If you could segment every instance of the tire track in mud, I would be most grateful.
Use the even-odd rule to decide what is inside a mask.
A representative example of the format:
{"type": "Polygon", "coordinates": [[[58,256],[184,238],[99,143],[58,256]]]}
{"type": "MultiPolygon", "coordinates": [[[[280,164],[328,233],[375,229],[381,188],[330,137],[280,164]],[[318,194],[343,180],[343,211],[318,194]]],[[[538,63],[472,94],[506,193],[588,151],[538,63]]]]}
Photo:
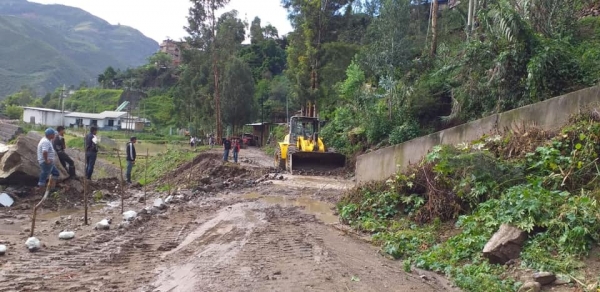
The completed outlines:
{"type": "Polygon", "coordinates": [[[413,276],[402,272],[401,267],[387,265],[388,261],[377,254],[376,250],[352,239],[336,233],[316,220],[314,216],[304,214],[295,207],[254,203],[238,204],[222,209],[211,219],[206,221],[188,235],[178,247],[160,256],[170,263],[157,268],[158,275],[152,287],[153,291],[348,291],[441,291],[413,276]]]}
{"type": "MultiPolygon", "coordinates": [[[[17,259],[12,259],[3,266],[0,275],[0,292],[17,291],[132,291],[131,287],[139,287],[154,277],[154,273],[147,268],[156,265],[162,252],[176,246],[181,239],[182,235],[189,231],[196,216],[195,214],[181,214],[180,218],[175,222],[158,218],[154,218],[128,230],[118,229],[94,232],[84,237],[77,237],[70,241],[63,242],[59,245],[43,248],[39,251],[34,253],[23,253],[17,259]]],[[[116,224],[110,227],[116,228],[116,224]]]]}

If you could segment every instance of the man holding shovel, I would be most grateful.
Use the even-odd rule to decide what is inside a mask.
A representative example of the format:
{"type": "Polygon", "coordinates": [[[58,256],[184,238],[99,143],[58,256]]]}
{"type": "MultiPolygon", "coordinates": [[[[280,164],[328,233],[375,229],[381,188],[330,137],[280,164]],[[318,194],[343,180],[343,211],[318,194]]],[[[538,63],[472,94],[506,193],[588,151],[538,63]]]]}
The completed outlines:
{"type": "Polygon", "coordinates": [[[56,133],[54,129],[48,127],[45,131],[45,136],[40,141],[37,148],[37,159],[41,170],[40,177],[38,183],[38,187],[43,187],[46,185],[46,181],[51,174],[52,176],[50,187],[51,192],[56,191],[56,182],[60,175],[58,170],[55,165],[56,153],[53,147],[52,141],[55,137],[56,133]]]}

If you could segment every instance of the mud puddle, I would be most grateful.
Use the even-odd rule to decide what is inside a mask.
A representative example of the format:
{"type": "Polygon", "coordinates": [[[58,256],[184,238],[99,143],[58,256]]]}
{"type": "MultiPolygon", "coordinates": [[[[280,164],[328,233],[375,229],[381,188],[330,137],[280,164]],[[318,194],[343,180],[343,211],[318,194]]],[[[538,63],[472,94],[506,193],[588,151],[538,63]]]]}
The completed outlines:
{"type": "Polygon", "coordinates": [[[318,219],[326,224],[334,224],[338,223],[338,216],[334,215],[332,209],[334,205],[305,196],[297,197],[296,198],[283,196],[266,196],[254,193],[248,193],[250,194],[243,195],[242,198],[249,199],[258,199],[263,202],[270,204],[276,204],[285,207],[295,206],[303,208],[303,211],[308,214],[313,215],[318,219]]]}
{"type": "Polygon", "coordinates": [[[284,180],[273,180],[273,185],[282,185],[294,187],[302,187],[323,189],[344,190],[349,189],[355,185],[352,181],[340,178],[330,177],[305,176],[303,175],[282,175],[284,178],[284,180]]]}
{"type": "MultiPolygon", "coordinates": [[[[85,210],[82,208],[68,208],[56,211],[44,210],[40,210],[36,217],[40,220],[46,220],[44,221],[70,216],[74,217],[78,216],[83,217],[85,210]]],[[[96,205],[88,207],[88,214],[94,212],[104,210],[102,209],[108,206],[104,205],[96,205]]]]}

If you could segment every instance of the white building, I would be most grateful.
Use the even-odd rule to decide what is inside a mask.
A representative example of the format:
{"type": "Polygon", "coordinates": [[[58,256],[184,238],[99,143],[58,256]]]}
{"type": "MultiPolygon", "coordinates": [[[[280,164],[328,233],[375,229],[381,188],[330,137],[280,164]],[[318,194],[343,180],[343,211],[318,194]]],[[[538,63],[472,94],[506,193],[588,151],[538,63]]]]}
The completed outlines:
{"type": "Polygon", "coordinates": [[[77,127],[78,128],[83,127],[88,128],[91,126],[95,126],[102,130],[111,130],[130,129],[139,131],[143,130],[143,126],[147,120],[129,116],[127,112],[107,111],[100,113],[93,113],[71,112],[66,111],[63,113],[59,110],[31,107],[23,107],[24,111],[23,116],[23,121],[32,124],[56,127],[62,125],[67,128],[77,127]]]}
{"type": "Polygon", "coordinates": [[[116,130],[121,129],[122,122],[121,120],[127,116],[127,112],[104,111],[104,112],[96,114],[97,113],[87,113],[75,112],[65,113],[65,122],[64,120],[65,127],[86,127],[95,126],[103,130],[116,130]]]}
{"type": "Polygon", "coordinates": [[[32,107],[23,107],[23,121],[27,123],[38,125],[42,125],[55,127],[63,124],[63,115],[60,110],[32,107]]]}

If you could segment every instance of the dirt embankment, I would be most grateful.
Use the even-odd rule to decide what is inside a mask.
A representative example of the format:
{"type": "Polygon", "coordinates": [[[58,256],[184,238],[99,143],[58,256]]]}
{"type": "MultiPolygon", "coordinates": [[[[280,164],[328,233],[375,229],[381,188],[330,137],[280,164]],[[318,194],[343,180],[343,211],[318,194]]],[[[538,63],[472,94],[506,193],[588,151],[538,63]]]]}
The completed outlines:
{"type": "MultiPolygon", "coordinates": [[[[117,197],[107,204],[98,203],[91,210],[92,224],[106,218],[112,219],[110,230],[95,230],[93,225],[83,226],[81,209],[48,212],[51,206],[44,205],[35,234],[44,245],[39,252],[30,253],[24,246],[29,225],[29,210],[19,210],[18,206],[28,202],[21,201],[1,219],[11,221],[9,229],[0,228],[1,243],[8,246],[7,254],[0,257],[0,291],[285,291],[445,291],[448,286],[433,277],[404,273],[400,263],[384,258],[368,244],[347,236],[328,225],[336,224],[330,201],[353,182],[337,178],[287,176],[245,187],[236,181],[256,181],[270,170],[254,163],[243,163],[239,165],[223,164],[219,153],[205,153],[163,178],[159,183],[172,183],[177,187],[165,208],[152,208],[152,202],[158,198],[167,199],[166,192],[149,192],[147,202],[138,199],[144,195],[141,190],[129,189],[126,194],[125,209],[138,211],[137,219],[123,224],[117,197]],[[61,230],[75,230],[76,238],[70,241],[61,241],[56,238],[61,230]],[[194,189],[213,185],[220,182],[223,188],[199,190],[194,189]],[[203,183],[208,177],[210,184],[203,183]]],[[[253,153],[256,157],[246,161],[262,161],[270,158],[253,153]]],[[[95,186],[100,189],[109,189],[111,184],[95,186]]]]}

